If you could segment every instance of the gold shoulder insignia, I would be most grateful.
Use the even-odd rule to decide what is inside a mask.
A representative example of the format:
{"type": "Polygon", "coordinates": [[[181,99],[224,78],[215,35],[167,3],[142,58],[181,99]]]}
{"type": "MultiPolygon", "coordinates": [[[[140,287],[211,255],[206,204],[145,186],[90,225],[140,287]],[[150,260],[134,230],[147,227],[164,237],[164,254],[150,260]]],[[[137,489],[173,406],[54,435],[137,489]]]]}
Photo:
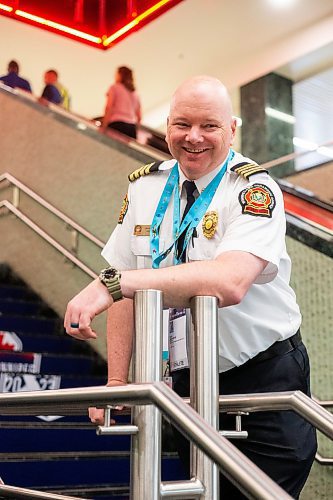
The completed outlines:
{"type": "Polygon", "coordinates": [[[255,174],[264,172],[268,173],[268,171],[257,164],[255,163],[250,163],[244,162],[236,165],[231,168],[231,172],[232,171],[245,178],[245,179],[249,179],[249,177],[255,174]]]}
{"type": "Polygon", "coordinates": [[[141,177],[145,176],[151,173],[151,172],[155,172],[159,170],[159,167],[162,162],[154,162],[143,166],[138,169],[137,169],[128,175],[129,182],[133,182],[141,177]]]}
{"type": "Polygon", "coordinates": [[[118,224],[122,224],[125,216],[127,212],[129,204],[128,195],[126,194],[123,200],[121,209],[118,220],[118,224]]]}

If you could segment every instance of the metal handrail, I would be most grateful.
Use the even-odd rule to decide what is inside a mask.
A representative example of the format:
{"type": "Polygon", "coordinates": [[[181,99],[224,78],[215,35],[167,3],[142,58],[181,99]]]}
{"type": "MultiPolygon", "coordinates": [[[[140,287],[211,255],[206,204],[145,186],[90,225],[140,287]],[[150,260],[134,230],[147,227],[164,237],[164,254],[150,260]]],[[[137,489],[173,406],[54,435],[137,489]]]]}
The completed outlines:
{"type": "Polygon", "coordinates": [[[328,437],[333,440],[333,415],[322,407],[312,399],[307,396],[301,391],[292,391],[280,393],[257,393],[241,395],[224,395],[219,397],[220,407],[225,412],[233,412],[241,410],[247,412],[264,411],[289,410],[293,410],[311,423],[324,434],[328,437]]]}
{"type": "Polygon", "coordinates": [[[283,500],[291,497],[256,466],[216,430],[210,426],[189,406],[184,403],[183,399],[162,382],[151,384],[133,384],[117,387],[94,387],[70,389],[51,390],[44,392],[33,392],[6,394],[0,394],[0,415],[26,415],[53,414],[55,404],[58,410],[66,414],[79,409],[86,411],[87,406],[105,407],[110,404],[122,404],[131,405],[136,404],[145,405],[153,403],[182,432],[189,438],[219,466],[227,477],[233,480],[244,493],[255,498],[283,500]]]}
{"type": "Polygon", "coordinates": [[[26,194],[35,201],[61,220],[101,248],[104,248],[105,243],[93,235],[84,228],[55,207],[40,196],[17,179],[8,173],[3,173],[5,174],[0,175],[0,183],[6,180],[11,184],[26,194]]]}
{"type": "Polygon", "coordinates": [[[14,498],[14,500],[23,499],[27,499],[32,500],[30,499],[49,500],[85,500],[80,497],[74,497],[66,495],[61,495],[53,493],[45,492],[23,488],[2,484],[0,484],[0,496],[4,496],[7,498],[14,498]]]}
{"type": "Polygon", "coordinates": [[[310,153],[314,153],[317,149],[325,147],[328,147],[333,145],[333,140],[329,140],[321,144],[315,149],[302,152],[291,153],[280,157],[276,159],[272,160],[266,162],[261,164],[262,168],[269,169],[273,167],[294,159],[309,155],[310,153]]]}
{"type": "MultiPolygon", "coordinates": [[[[215,462],[220,466],[229,477],[235,473],[241,487],[250,494],[258,495],[263,498],[276,498],[272,496],[261,496],[264,492],[259,493],[257,485],[253,483],[253,467],[257,468],[216,431],[209,426],[192,408],[162,382],[151,384],[130,384],[126,386],[108,388],[103,386],[85,388],[52,390],[45,392],[32,392],[8,394],[0,394],[0,415],[22,415],[53,414],[55,403],[59,411],[65,414],[71,414],[79,410],[86,410],[87,406],[96,405],[100,407],[105,407],[110,404],[143,405],[154,404],[182,431],[203,451],[215,462]],[[250,479],[244,477],[247,470],[250,479]],[[243,473],[238,477],[239,467],[243,473]]],[[[245,411],[281,410],[289,409],[295,411],[313,424],[329,438],[333,439],[333,416],[314,401],[299,391],[293,392],[220,396],[220,405],[224,411],[236,411],[241,409],[245,411]]]]}
{"type": "Polygon", "coordinates": [[[53,238],[30,219],[19,210],[11,203],[6,200],[0,202],[0,208],[3,207],[7,209],[11,212],[34,231],[69,260],[83,271],[92,278],[95,279],[97,276],[97,274],[71,253],[64,247],[53,238]]]}

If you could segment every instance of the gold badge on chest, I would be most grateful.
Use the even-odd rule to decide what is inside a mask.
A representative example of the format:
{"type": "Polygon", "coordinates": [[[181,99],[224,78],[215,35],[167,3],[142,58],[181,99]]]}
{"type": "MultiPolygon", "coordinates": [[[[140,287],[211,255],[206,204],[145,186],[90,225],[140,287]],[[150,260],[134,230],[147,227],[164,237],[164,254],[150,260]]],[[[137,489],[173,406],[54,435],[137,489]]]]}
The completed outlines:
{"type": "Polygon", "coordinates": [[[202,226],[203,233],[206,238],[211,239],[214,235],[216,231],[217,227],[218,219],[218,213],[215,211],[210,211],[205,214],[203,219],[202,226]]]}

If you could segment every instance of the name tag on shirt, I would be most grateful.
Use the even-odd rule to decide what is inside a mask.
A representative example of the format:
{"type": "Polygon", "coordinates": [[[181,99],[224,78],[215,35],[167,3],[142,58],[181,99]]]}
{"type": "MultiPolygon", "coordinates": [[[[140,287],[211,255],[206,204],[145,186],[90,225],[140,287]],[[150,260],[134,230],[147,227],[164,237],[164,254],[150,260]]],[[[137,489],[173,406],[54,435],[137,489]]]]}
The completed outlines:
{"type": "Polygon", "coordinates": [[[186,309],[179,309],[171,308],[169,311],[169,348],[170,368],[171,372],[190,367],[189,363],[187,347],[186,312],[186,309]]]}
{"type": "Polygon", "coordinates": [[[134,230],[134,235],[137,236],[149,236],[150,234],[150,225],[135,225],[134,230]]]}

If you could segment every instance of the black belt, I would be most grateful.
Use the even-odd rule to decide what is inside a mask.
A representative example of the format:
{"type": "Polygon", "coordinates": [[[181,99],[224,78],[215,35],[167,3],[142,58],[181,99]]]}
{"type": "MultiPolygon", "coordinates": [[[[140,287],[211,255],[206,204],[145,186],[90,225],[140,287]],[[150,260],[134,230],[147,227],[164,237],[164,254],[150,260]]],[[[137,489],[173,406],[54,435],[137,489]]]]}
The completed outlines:
{"type": "Polygon", "coordinates": [[[274,357],[276,356],[285,354],[293,350],[302,343],[302,339],[301,334],[299,329],[293,336],[287,339],[282,341],[278,341],[273,344],[265,351],[261,352],[241,366],[256,364],[274,357]]]}

